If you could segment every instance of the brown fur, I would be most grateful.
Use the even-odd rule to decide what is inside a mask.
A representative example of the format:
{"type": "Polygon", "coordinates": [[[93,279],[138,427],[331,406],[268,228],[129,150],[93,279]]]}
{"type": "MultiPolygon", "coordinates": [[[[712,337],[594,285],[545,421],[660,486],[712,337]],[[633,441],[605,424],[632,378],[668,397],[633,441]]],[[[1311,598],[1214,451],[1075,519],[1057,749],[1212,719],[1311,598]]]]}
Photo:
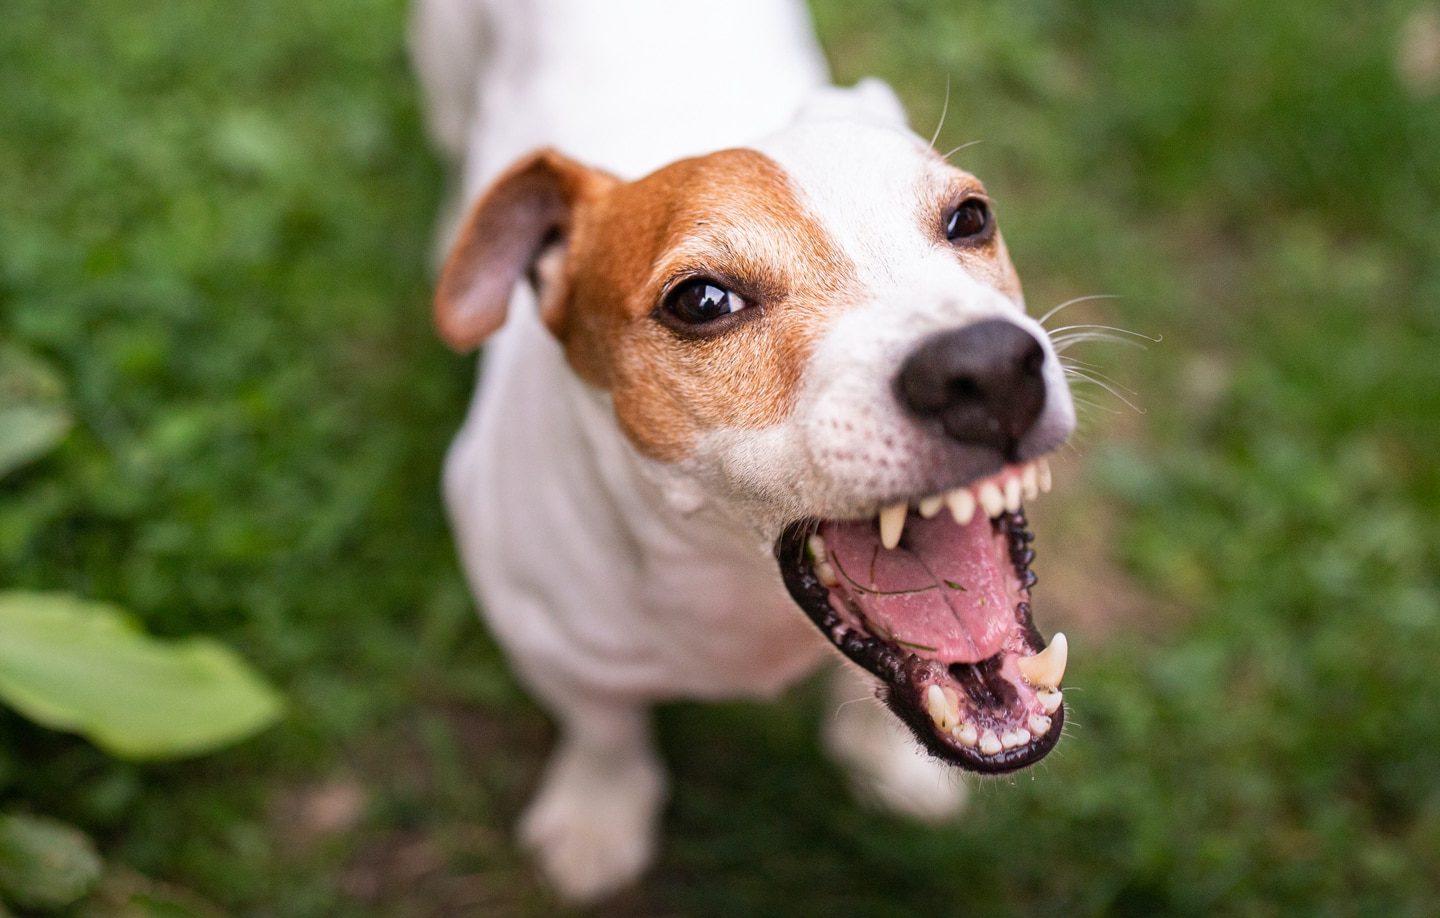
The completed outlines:
{"type": "Polygon", "coordinates": [[[814,341],[824,326],[823,313],[844,308],[856,295],[853,266],[799,202],[782,170],[762,154],[746,150],[730,150],[675,163],[635,183],[619,186],[578,219],[571,250],[573,305],[561,336],[572,364],[586,380],[610,390],[621,426],[634,443],[652,457],[672,461],[683,458],[696,434],[719,427],[757,428],[780,421],[788,413],[814,341]],[[744,317],[729,331],[713,337],[684,337],[651,317],[665,289],[690,277],[710,277],[743,296],[756,312],[744,317]]]}

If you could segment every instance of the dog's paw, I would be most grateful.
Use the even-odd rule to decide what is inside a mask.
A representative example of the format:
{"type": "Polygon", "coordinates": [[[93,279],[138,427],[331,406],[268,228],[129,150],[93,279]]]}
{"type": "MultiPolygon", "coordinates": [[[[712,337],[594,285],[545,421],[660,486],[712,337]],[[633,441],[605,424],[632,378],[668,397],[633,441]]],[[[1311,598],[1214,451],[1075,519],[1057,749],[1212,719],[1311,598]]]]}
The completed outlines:
{"type": "Polygon", "coordinates": [[[648,751],[617,759],[613,756],[599,757],[574,748],[558,750],[548,769],[541,790],[522,817],[519,830],[521,842],[534,855],[547,879],[562,897],[574,903],[593,902],[627,885],[641,874],[653,859],[659,812],[665,796],[665,775],[648,751]]]}
{"type": "Polygon", "coordinates": [[[845,704],[826,725],[825,740],[832,757],[847,769],[857,796],[866,802],[921,822],[940,823],[956,819],[963,811],[969,792],[958,770],[935,759],[920,749],[913,740],[878,703],[864,699],[845,704]]]}
{"type": "Polygon", "coordinates": [[[851,767],[851,777],[859,797],[877,806],[918,821],[937,824],[955,820],[964,810],[968,795],[967,787],[956,770],[930,757],[912,744],[899,750],[879,767],[851,767]]]}

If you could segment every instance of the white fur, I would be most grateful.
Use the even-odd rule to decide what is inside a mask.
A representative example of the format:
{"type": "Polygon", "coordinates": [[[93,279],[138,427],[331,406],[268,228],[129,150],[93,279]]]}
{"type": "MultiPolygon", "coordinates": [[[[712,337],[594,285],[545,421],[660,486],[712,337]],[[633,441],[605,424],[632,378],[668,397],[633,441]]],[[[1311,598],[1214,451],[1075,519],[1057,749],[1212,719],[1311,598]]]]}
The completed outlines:
{"type": "MultiPolygon", "coordinates": [[[[771,696],[814,668],[833,649],[788,598],[769,550],[778,526],[803,512],[842,515],[926,486],[956,483],[955,456],[924,442],[884,388],[916,336],[981,316],[1002,315],[1039,332],[1020,308],[923,243],[910,206],[936,162],[904,127],[900,106],[885,84],[867,80],[854,90],[823,89],[824,67],[797,0],[489,0],[476,18],[467,0],[421,0],[414,47],[430,98],[431,132],[448,145],[458,123],[468,124],[463,186],[469,199],[514,158],[548,144],[582,161],[632,178],[679,157],[754,141],[788,172],[799,194],[860,269],[865,296],[830,326],[806,371],[798,408],[784,423],[763,431],[714,431],[700,442],[691,461],[672,466],[642,458],[619,432],[607,397],[579,382],[537,317],[533,294],[517,292],[506,324],[486,347],[481,387],[446,461],[444,488],[463,564],[491,627],[523,680],[560,722],[563,737],[521,831],[555,885],[573,899],[592,899],[633,879],[651,858],[665,778],[649,744],[647,707],[660,699],[771,696]],[[808,97],[800,124],[781,130],[808,97]]],[[[876,799],[928,819],[955,811],[961,794],[949,770],[919,755],[892,720],[869,701],[848,707],[826,732],[828,744],[876,799]]],[[[1051,379],[1053,432],[1066,430],[1070,403],[1059,378],[1051,379]]]]}

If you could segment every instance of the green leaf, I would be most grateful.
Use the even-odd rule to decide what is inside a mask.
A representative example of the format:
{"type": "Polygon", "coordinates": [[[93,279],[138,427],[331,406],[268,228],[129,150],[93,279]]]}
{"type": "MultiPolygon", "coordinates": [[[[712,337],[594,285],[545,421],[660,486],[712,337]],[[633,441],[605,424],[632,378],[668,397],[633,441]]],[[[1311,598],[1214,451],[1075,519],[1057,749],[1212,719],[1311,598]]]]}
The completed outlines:
{"type": "Polygon", "coordinates": [[[103,864],[90,839],[74,827],[48,818],[0,814],[0,895],[13,904],[22,908],[57,909],[73,904],[86,895],[101,878],[103,864]]]}
{"type": "Polygon", "coordinates": [[[113,755],[132,758],[162,758],[197,754],[233,743],[272,724],[282,712],[279,696],[228,648],[206,637],[163,642],[147,636],[117,608],[61,594],[44,594],[0,591],[0,699],[44,726],[83,733],[113,755]]]}
{"type": "Polygon", "coordinates": [[[0,344],[0,478],[44,454],[60,442],[71,427],[71,418],[65,404],[64,385],[57,373],[45,363],[13,346],[0,344]]]}

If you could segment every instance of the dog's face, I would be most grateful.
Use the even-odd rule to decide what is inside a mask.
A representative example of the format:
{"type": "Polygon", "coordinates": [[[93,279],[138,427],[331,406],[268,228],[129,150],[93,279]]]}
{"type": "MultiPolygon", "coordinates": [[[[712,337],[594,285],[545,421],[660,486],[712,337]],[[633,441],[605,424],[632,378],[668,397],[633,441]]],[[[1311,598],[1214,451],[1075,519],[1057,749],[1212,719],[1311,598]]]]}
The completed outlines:
{"type": "Polygon", "coordinates": [[[501,323],[511,288],[528,268],[545,318],[578,376],[609,397],[621,432],[657,469],[732,510],[775,540],[777,558],[792,596],[838,647],[888,684],[887,701],[931,751],[974,770],[1005,771],[1043,757],[1059,736],[1063,640],[1047,651],[1028,614],[1031,552],[1019,501],[1038,492],[1049,469],[1032,461],[1059,445],[1073,428],[1073,409],[1057,358],[1046,334],[1024,311],[1021,288],[982,184],[896,125],[825,118],[800,122],[759,145],[677,162],[635,182],[624,182],[545,151],[512,168],[477,204],[445,269],[436,301],[439,325],[452,344],[472,346],[501,323]]]}

